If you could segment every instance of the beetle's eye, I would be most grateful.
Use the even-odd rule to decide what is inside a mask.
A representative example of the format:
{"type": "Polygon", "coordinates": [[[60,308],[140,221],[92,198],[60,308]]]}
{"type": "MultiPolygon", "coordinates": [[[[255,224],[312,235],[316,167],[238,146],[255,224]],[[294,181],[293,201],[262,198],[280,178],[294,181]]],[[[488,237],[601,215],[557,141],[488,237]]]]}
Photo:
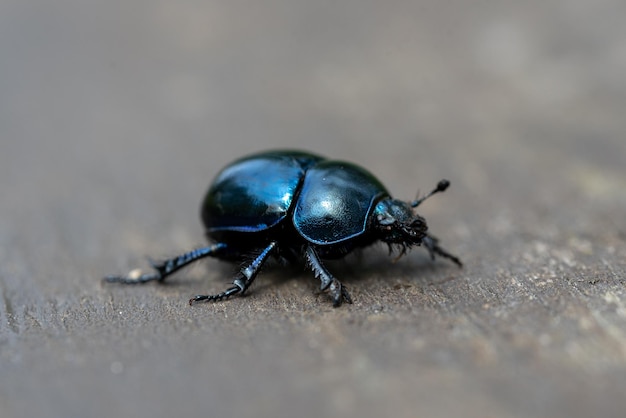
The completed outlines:
{"type": "Polygon", "coordinates": [[[411,228],[416,229],[424,229],[425,225],[424,221],[420,218],[415,218],[417,219],[412,220],[411,224],[411,228]]]}

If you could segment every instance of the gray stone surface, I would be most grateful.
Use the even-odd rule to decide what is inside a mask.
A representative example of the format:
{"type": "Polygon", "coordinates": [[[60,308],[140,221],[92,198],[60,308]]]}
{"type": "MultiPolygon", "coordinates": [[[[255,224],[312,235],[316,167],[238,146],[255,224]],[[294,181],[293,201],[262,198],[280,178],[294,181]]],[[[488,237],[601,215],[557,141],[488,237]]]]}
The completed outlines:
{"type": "Polygon", "coordinates": [[[626,405],[626,116],[626,3],[619,1],[466,2],[462,1],[321,2],[83,1],[4,0],[0,11],[0,416],[99,416],[374,417],[378,416],[555,417],[623,416],[626,405]],[[350,288],[355,304],[334,310],[310,273],[299,267],[265,269],[246,298],[189,307],[186,300],[194,294],[221,290],[235,267],[212,259],[161,284],[132,287],[101,285],[101,276],[146,266],[145,256],[165,257],[204,243],[197,208],[209,181],[223,165],[241,154],[276,147],[302,148],[359,163],[377,174],[397,197],[411,199],[444,176],[452,181],[450,190],[419,208],[444,246],[465,260],[463,270],[443,261],[432,263],[420,248],[393,264],[381,245],[329,266],[350,288]]]}

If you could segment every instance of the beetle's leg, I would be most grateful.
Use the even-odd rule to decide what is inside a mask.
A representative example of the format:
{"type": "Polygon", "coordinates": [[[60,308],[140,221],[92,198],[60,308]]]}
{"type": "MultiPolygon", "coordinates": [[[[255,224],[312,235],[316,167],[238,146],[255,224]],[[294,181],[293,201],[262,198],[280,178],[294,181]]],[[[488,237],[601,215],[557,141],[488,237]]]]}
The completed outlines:
{"type": "Polygon", "coordinates": [[[162,281],[167,277],[184,267],[200,259],[210,256],[219,257],[228,251],[228,246],[223,243],[217,243],[206,247],[198,248],[173,258],[158,262],[149,259],[151,265],[155,271],[154,273],[146,273],[142,274],[139,270],[134,270],[124,276],[119,276],[113,275],[104,277],[105,281],[110,283],[137,284],[145,283],[151,281],[162,281]]]}
{"type": "Polygon", "coordinates": [[[337,307],[341,305],[343,301],[348,303],[352,303],[351,297],[345,286],[340,283],[326,268],[322,263],[319,257],[312,246],[307,246],[305,252],[307,260],[316,277],[320,278],[321,284],[321,291],[328,289],[333,301],[333,306],[337,307]]]}
{"type": "Polygon", "coordinates": [[[212,295],[197,295],[189,300],[190,305],[196,302],[203,301],[218,301],[238,293],[243,294],[250,286],[256,277],[265,262],[271,254],[277,247],[277,242],[271,242],[249,265],[241,270],[233,281],[233,286],[218,294],[212,295]]]}
{"type": "Polygon", "coordinates": [[[426,235],[422,240],[422,242],[430,254],[432,259],[434,259],[436,254],[440,256],[451,260],[460,267],[462,267],[462,263],[459,258],[449,253],[438,245],[438,239],[430,235],[426,235]]]}

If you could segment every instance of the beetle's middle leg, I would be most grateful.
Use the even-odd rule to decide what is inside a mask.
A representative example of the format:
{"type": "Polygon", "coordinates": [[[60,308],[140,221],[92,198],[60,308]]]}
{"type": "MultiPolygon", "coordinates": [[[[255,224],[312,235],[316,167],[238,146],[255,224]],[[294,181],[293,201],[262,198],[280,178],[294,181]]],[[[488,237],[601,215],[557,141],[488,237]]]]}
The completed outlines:
{"type": "Polygon", "coordinates": [[[189,300],[190,305],[196,302],[205,301],[218,301],[236,294],[243,294],[250,286],[256,277],[263,265],[271,254],[277,249],[277,242],[274,241],[269,244],[249,265],[241,270],[233,281],[231,287],[220,293],[213,295],[197,295],[189,300]]]}
{"type": "Polygon", "coordinates": [[[319,257],[313,248],[309,245],[305,250],[306,259],[317,277],[321,280],[321,291],[328,289],[333,301],[333,307],[339,307],[342,303],[344,301],[348,303],[352,303],[351,297],[345,286],[338,281],[326,268],[322,263],[319,257]]]}

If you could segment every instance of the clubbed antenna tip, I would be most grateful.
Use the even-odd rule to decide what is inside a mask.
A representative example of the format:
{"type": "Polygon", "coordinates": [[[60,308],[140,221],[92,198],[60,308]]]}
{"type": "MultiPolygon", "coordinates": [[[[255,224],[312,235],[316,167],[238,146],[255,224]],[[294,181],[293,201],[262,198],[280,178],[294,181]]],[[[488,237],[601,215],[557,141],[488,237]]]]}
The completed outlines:
{"type": "Polygon", "coordinates": [[[438,192],[442,192],[446,190],[450,185],[450,183],[448,180],[444,179],[441,179],[437,185],[436,189],[435,189],[429,194],[431,195],[438,192]]]}

